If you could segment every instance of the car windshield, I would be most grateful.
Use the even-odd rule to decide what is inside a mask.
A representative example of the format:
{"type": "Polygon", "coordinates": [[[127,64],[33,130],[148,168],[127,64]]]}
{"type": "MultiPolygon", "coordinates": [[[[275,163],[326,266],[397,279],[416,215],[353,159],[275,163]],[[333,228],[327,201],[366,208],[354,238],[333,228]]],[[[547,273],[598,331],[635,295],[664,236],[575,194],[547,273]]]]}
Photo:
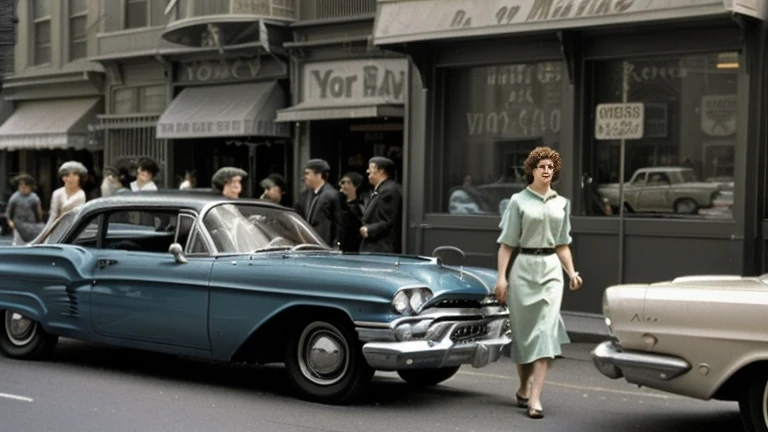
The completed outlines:
{"type": "Polygon", "coordinates": [[[77,212],[76,210],[65,213],[61,216],[49,227],[43,231],[39,237],[31,242],[31,244],[52,244],[59,243],[70,228],[76,219],[77,212]]]}
{"type": "Polygon", "coordinates": [[[241,204],[222,204],[211,209],[204,217],[203,222],[211,237],[219,253],[226,254],[250,253],[270,250],[293,249],[330,249],[324,242],[306,222],[293,212],[281,209],[255,205],[241,204]]]}

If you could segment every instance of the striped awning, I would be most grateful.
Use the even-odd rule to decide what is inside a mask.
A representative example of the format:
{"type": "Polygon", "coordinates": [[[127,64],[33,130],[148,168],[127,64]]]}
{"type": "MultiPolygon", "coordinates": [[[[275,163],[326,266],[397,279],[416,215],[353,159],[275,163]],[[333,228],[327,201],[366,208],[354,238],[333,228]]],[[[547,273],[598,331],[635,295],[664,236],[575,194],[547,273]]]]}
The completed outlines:
{"type": "Polygon", "coordinates": [[[89,135],[89,127],[93,128],[97,123],[97,115],[101,109],[100,98],[73,98],[65,99],[26,101],[19,102],[14,112],[0,127],[0,150],[28,150],[72,148],[77,149],[94,148],[98,146],[90,144],[89,135]]]}

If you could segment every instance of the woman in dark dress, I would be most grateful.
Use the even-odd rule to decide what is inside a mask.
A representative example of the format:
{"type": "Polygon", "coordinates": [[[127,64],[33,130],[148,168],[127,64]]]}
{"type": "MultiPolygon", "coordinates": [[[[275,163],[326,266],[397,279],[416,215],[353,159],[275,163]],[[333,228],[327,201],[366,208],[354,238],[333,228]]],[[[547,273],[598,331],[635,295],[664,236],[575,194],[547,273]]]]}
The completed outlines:
{"type": "Polygon", "coordinates": [[[360,235],[359,230],[362,225],[362,218],[364,207],[362,199],[358,196],[358,192],[363,180],[362,174],[354,172],[348,172],[342,178],[339,183],[340,191],[345,197],[342,208],[343,216],[343,238],[341,246],[342,251],[347,252],[358,252],[362,239],[360,235]]]}

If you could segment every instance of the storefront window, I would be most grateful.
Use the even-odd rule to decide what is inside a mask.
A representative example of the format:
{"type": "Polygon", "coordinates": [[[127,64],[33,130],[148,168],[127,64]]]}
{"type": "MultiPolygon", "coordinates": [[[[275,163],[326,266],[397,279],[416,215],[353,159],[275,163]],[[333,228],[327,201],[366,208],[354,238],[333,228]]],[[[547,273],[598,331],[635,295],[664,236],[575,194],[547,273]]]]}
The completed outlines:
{"type": "Polygon", "coordinates": [[[667,58],[637,59],[594,63],[592,89],[595,98],[591,117],[586,115],[592,129],[592,165],[583,172],[584,213],[588,215],[617,215],[619,211],[620,153],[620,134],[627,133],[625,142],[624,207],[626,216],[722,219],[732,219],[738,95],[739,54],[728,52],[667,58]],[[642,103],[643,114],[623,115],[600,108],[599,103],[642,103]]]}
{"type": "Polygon", "coordinates": [[[442,205],[442,211],[452,214],[486,215],[499,216],[504,210],[510,196],[527,186],[523,170],[523,161],[534,147],[544,145],[558,149],[561,137],[563,90],[568,84],[565,66],[562,62],[542,62],[450,70],[446,71],[445,94],[445,121],[444,148],[442,156],[444,171],[442,205]]]}

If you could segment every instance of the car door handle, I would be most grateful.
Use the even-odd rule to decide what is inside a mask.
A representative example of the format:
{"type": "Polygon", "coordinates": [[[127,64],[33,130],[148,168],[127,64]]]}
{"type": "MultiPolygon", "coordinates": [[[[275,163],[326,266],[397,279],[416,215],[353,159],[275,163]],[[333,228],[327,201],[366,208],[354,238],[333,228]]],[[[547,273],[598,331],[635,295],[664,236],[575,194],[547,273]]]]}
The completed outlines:
{"type": "Polygon", "coordinates": [[[117,261],[112,259],[102,259],[98,260],[98,267],[99,269],[103,269],[109,266],[113,265],[117,263],[117,261]]]}

